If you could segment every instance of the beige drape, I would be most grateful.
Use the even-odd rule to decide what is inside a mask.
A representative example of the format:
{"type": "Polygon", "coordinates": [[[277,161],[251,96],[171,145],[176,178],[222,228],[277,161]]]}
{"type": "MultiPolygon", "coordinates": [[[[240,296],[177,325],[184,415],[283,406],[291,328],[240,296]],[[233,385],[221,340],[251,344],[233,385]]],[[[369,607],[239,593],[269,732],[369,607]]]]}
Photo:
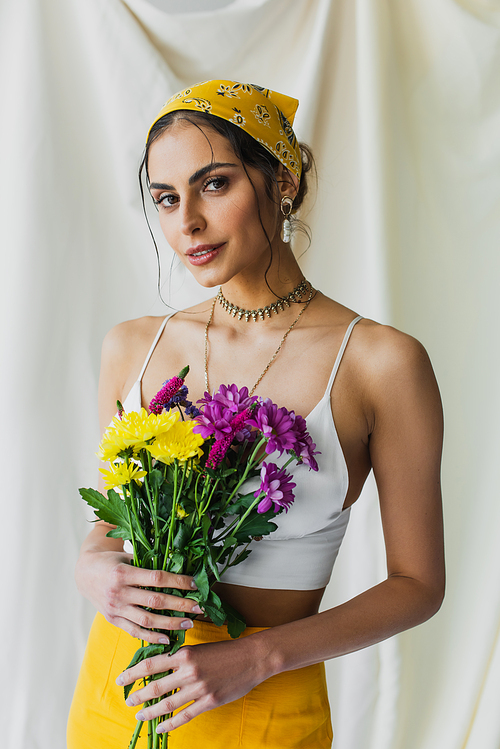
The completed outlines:
{"type": "MultiPolygon", "coordinates": [[[[216,76],[262,84],[300,98],[295,130],[316,152],[319,169],[318,190],[307,215],[314,241],[300,261],[312,283],[360,313],[418,336],[430,352],[442,391],[446,415],[446,441],[443,471],[449,586],[440,615],[418,629],[328,665],[337,749],[499,749],[500,646],[498,640],[500,613],[499,389],[500,59],[500,2],[493,0],[237,0],[225,8],[171,16],[143,0],[3,0],[0,6],[1,304],[2,448],[2,655],[1,744],[9,749],[63,749],[65,719],[92,612],[74,588],[73,569],[80,543],[89,526],[75,488],[95,482],[97,431],[95,408],[100,341],[107,329],[120,320],[164,310],[156,295],[155,257],[141,211],[135,174],[148,124],[169,95],[184,85],[216,76]]],[[[356,508],[325,604],[333,605],[383,578],[385,567],[375,488],[370,483],[356,508]]],[[[177,307],[199,300],[199,289],[177,269],[162,294],[177,307]]],[[[169,277],[170,250],[160,241],[165,280],[169,277]]]]}

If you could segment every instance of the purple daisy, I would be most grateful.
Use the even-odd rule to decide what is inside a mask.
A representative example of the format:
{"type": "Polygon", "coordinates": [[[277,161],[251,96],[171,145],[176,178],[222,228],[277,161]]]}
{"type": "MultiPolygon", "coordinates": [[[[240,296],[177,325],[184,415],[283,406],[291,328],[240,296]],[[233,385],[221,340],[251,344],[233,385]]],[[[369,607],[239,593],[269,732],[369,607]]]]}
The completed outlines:
{"type": "Polygon", "coordinates": [[[248,388],[245,386],[239,389],[235,384],[232,384],[227,386],[223,385],[220,386],[218,391],[214,394],[213,399],[234,413],[240,413],[249,407],[258,400],[257,396],[249,396],[248,388]]]}
{"type": "Polygon", "coordinates": [[[268,455],[276,451],[281,455],[284,451],[293,449],[297,441],[297,436],[294,422],[295,420],[295,414],[282,407],[280,408],[268,398],[261,402],[260,406],[255,412],[249,420],[248,424],[257,428],[267,440],[265,450],[268,455]]]}
{"type": "Polygon", "coordinates": [[[264,498],[258,503],[257,510],[260,513],[264,513],[272,507],[276,514],[282,507],[287,512],[295,497],[292,490],[297,485],[290,480],[292,476],[286,473],[285,469],[278,469],[275,464],[263,462],[261,469],[261,481],[260,488],[253,493],[257,499],[261,493],[265,493],[264,498]]]}
{"type": "Polygon", "coordinates": [[[207,466],[213,469],[218,467],[224,458],[234,438],[238,439],[238,435],[241,435],[245,427],[247,421],[251,413],[251,408],[247,408],[232,418],[229,426],[231,431],[221,438],[216,439],[211,449],[207,459],[207,466]]]}
{"type": "Polygon", "coordinates": [[[304,418],[291,412],[293,415],[296,432],[296,442],[293,450],[302,463],[307,464],[311,470],[318,471],[318,465],[314,456],[321,453],[315,450],[316,446],[307,430],[306,422],[304,418]]]}
{"type": "MultiPolygon", "coordinates": [[[[258,400],[256,396],[248,397],[248,387],[243,387],[239,390],[235,384],[226,386],[222,384],[212,397],[208,392],[204,392],[204,397],[197,402],[201,405],[200,413],[196,420],[198,425],[193,429],[205,439],[213,435],[217,440],[222,439],[232,432],[235,433],[231,426],[232,419],[237,415],[245,412],[258,400]]],[[[251,438],[251,433],[244,422],[236,432],[236,438],[240,441],[251,438]]]]}
{"type": "Polygon", "coordinates": [[[215,436],[216,440],[222,439],[232,433],[231,425],[231,421],[234,416],[234,412],[224,407],[224,405],[215,401],[212,399],[202,405],[201,411],[196,420],[197,424],[192,431],[201,434],[204,440],[211,436],[215,436]]]}

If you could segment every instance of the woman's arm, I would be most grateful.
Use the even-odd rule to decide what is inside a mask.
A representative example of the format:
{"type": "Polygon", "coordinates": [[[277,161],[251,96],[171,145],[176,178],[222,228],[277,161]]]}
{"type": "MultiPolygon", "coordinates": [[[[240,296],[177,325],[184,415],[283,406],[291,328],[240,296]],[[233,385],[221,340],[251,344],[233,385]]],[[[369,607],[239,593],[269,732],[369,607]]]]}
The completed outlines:
{"type": "Polygon", "coordinates": [[[378,486],[387,556],[388,579],[342,605],[313,616],[266,630],[236,641],[181,648],[173,657],[156,656],[122,674],[118,683],[126,684],[148,674],[176,668],[175,673],[152,683],[130,696],[129,703],[136,705],[176,689],[180,691],[156,705],[141,711],[141,719],[151,719],[195,701],[163,724],[163,730],[172,730],[204,711],[238,698],[262,681],[277,673],[310,665],[369,646],[428,619],[439,609],[444,593],[444,559],[439,471],[442,439],[442,411],[437,385],[426,353],[418,342],[392,329],[380,327],[375,333],[359,333],[369,336],[363,357],[363,396],[371,459],[378,486]]]}
{"type": "MultiPolygon", "coordinates": [[[[192,577],[171,574],[166,572],[144,570],[131,566],[132,555],[124,552],[122,539],[106,538],[106,533],[113,527],[99,520],[83,543],[76,567],[75,576],[79,591],[102,613],[109,622],[123,629],[134,637],[153,643],[164,642],[165,635],[151,629],[178,629],[192,627],[192,622],[190,618],[166,617],[144,609],[158,610],[167,609],[200,614],[201,610],[195,601],[167,595],[157,590],[148,590],[144,588],[178,588],[184,590],[197,589],[192,577]]],[[[120,324],[109,332],[103,343],[99,387],[99,414],[101,433],[107,428],[116,412],[117,399],[123,400],[132,383],[138,372],[152,340],[161,321],[155,317],[120,324]]],[[[102,492],[103,484],[101,479],[98,486],[102,492]]]]}

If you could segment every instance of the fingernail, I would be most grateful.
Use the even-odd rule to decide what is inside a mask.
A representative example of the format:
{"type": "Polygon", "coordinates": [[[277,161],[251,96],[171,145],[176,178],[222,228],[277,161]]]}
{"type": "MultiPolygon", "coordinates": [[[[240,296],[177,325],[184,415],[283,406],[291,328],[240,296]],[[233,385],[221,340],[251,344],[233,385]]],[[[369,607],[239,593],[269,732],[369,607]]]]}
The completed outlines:
{"type": "Polygon", "coordinates": [[[160,639],[159,637],[159,643],[163,644],[168,645],[170,642],[169,638],[165,637],[161,637],[160,639]]]}
{"type": "Polygon", "coordinates": [[[116,680],[116,684],[120,686],[123,686],[125,682],[123,675],[119,675],[116,680]]]}
{"type": "Polygon", "coordinates": [[[126,702],[126,705],[130,707],[135,706],[135,701],[133,697],[129,697],[125,702],[126,702]]]}
{"type": "Polygon", "coordinates": [[[167,732],[167,728],[164,722],[163,724],[158,725],[156,729],[157,734],[161,734],[167,732]]]}
{"type": "Polygon", "coordinates": [[[192,579],[190,584],[192,589],[193,589],[197,590],[197,586],[194,580],[195,579],[192,579]]]}
{"type": "Polygon", "coordinates": [[[199,605],[197,603],[191,610],[192,613],[201,614],[203,613],[203,611],[199,605]]]}
{"type": "Polygon", "coordinates": [[[180,625],[181,628],[186,629],[191,628],[194,626],[192,621],[188,619],[187,620],[183,620],[180,625]]]}
{"type": "Polygon", "coordinates": [[[139,711],[135,716],[136,720],[140,721],[144,721],[145,720],[145,716],[143,712],[141,711],[139,711]]]}

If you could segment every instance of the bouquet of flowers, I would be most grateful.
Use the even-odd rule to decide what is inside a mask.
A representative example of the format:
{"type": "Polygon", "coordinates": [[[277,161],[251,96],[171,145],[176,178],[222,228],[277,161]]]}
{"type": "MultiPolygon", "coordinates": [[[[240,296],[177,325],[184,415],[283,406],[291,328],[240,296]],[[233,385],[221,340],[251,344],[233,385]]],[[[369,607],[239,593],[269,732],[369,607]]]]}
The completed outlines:
{"type": "MultiPolygon", "coordinates": [[[[133,564],[138,567],[194,576],[198,590],[163,589],[164,593],[194,599],[216,625],[227,624],[230,637],[238,637],[245,628],[245,622],[239,613],[219,598],[212,587],[229,567],[239,564],[251,553],[250,542],[276,531],[275,517],[292,505],[294,484],[285,469],[292,462],[303,463],[318,471],[315,448],[302,417],[265,399],[249,396],[248,388],[222,384],[214,396],[206,392],[196,408],[187,398],[188,390],[183,382],[190,368],[186,367],[178,376],[166,381],[149,405],[149,410],[125,413],[119,401],[117,414],[103,436],[97,455],[110,466],[99,470],[104,474],[107,497],[93,489],[79,489],[83,499],[93,507],[98,518],[115,526],[106,535],[130,541],[133,549],[133,564]],[[281,468],[265,459],[272,455],[288,454],[288,459],[281,468]],[[260,475],[258,490],[245,493],[245,481],[260,475]]],[[[128,668],[146,658],[163,653],[175,653],[184,642],[185,630],[168,631],[169,644],[141,644],[128,668]]],[[[159,718],[148,722],[148,748],[167,749],[168,735],[155,733],[159,718]]],[[[135,747],[143,724],[139,721],[129,747],[135,747]]],[[[166,616],[197,616],[173,611],[163,611],[166,616]]],[[[166,675],[162,672],[148,678],[157,679],[166,675]]],[[[126,699],[133,685],[125,687],[126,699]]]]}

